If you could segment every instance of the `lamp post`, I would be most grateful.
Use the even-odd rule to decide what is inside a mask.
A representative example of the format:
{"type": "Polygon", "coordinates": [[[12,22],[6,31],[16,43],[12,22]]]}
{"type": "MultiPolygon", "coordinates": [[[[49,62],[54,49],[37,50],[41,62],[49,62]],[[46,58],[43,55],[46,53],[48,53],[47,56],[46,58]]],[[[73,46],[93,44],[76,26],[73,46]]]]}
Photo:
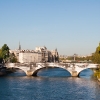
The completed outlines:
{"type": "Polygon", "coordinates": [[[54,56],[54,64],[55,62],[55,54],[54,56]]]}
{"type": "Polygon", "coordinates": [[[74,54],[74,60],[75,62],[75,58],[76,54],[74,54]]]}

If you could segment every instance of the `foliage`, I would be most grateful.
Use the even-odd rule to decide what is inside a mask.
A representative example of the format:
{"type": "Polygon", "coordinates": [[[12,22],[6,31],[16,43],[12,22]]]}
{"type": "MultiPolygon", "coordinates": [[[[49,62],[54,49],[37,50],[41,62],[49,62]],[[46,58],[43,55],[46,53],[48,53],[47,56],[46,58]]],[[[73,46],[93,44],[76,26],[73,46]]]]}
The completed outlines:
{"type": "Polygon", "coordinates": [[[100,69],[96,69],[94,73],[94,77],[99,78],[100,78],[100,69]]]}
{"type": "Polygon", "coordinates": [[[0,48],[0,62],[1,64],[3,60],[1,52],[2,52],[0,48]]]}
{"type": "Polygon", "coordinates": [[[95,52],[92,56],[92,61],[95,63],[100,64],[100,42],[98,47],[97,47],[95,52]]]}
{"type": "Polygon", "coordinates": [[[17,62],[17,59],[14,53],[11,53],[9,57],[9,62],[13,63],[17,62]]]}
{"type": "MultiPolygon", "coordinates": [[[[76,62],[81,61],[90,61],[92,58],[92,56],[82,57],[77,57],[79,56],[75,57],[75,60],[76,62]]],[[[60,58],[60,61],[63,61],[66,60],[64,61],[69,60],[74,61],[74,57],[72,56],[70,56],[66,58],[60,58]]]]}
{"type": "Polygon", "coordinates": [[[4,44],[0,50],[0,63],[5,62],[3,63],[9,62],[13,62],[11,63],[17,62],[17,58],[16,57],[13,53],[11,54],[10,55],[9,48],[7,45],[8,44],[4,44]]]}
{"type": "Polygon", "coordinates": [[[7,44],[4,44],[0,50],[0,59],[5,62],[7,62],[7,60],[9,57],[9,46],[8,48],[7,44]]]}

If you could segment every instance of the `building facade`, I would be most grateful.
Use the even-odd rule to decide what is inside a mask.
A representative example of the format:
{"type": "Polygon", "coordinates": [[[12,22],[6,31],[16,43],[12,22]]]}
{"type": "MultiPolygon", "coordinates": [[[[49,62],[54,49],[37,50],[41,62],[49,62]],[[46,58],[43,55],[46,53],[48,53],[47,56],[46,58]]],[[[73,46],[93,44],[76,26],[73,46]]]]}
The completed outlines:
{"type": "Polygon", "coordinates": [[[45,46],[43,47],[36,47],[35,50],[37,52],[41,52],[42,58],[42,62],[48,62],[48,51],[46,47],[45,46]]]}
{"type": "Polygon", "coordinates": [[[59,57],[57,49],[51,51],[47,50],[47,48],[45,46],[41,47],[36,47],[35,50],[21,50],[21,46],[19,42],[19,48],[15,50],[10,50],[9,49],[10,53],[14,53],[17,58],[18,62],[23,63],[29,63],[34,62],[32,63],[43,62],[43,63],[46,62],[58,62],[59,61],[59,57]]]}
{"type": "Polygon", "coordinates": [[[19,62],[22,63],[33,63],[42,62],[42,56],[40,52],[36,52],[27,50],[22,50],[19,54],[19,62]]]}
{"type": "Polygon", "coordinates": [[[57,49],[51,51],[47,50],[48,49],[44,46],[45,47],[37,47],[36,46],[35,51],[39,52],[38,51],[42,53],[42,62],[59,62],[59,55],[57,49]]]}
{"type": "Polygon", "coordinates": [[[52,61],[55,62],[59,62],[59,55],[57,49],[51,51],[52,57],[52,61]]]}

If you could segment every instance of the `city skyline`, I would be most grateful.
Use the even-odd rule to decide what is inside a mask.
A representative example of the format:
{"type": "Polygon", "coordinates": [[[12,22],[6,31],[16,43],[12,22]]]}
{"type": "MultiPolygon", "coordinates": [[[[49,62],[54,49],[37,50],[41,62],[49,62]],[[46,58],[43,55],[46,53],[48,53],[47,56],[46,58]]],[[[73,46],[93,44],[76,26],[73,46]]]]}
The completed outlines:
{"type": "Polygon", "coordinates": [[[100,27],[99,29],[100,23],[100,2],[99,0],[93,1],[95,0],[62,0],[52,0],[48,1],[44,0],[37,0],[39,1],[33,0],[29,0],[31,1],[24,0],[20,1],[20,0],[15,1],[11,0],[0,0],[0,38],[0,46],[1,48],[3,44],[7,44],[10,48],[11,49],[17,49],[20,41],[20,42],[22,49],[35,49],[35,47],[37,47],[46,46],[48,50],[53,50],[57,48],[59,54],[62,55],[72,55],[75,53],[81,55],[87,55],[91,53],[95,52],[96,48],[98,45],[100,41],[100,27]]]}

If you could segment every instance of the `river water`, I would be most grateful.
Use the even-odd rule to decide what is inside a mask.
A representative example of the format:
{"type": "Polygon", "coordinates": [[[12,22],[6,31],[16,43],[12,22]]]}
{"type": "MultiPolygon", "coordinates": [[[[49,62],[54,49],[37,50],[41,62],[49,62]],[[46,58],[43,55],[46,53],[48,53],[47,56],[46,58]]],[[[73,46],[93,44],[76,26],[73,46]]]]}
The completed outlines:
{"type": "Polygon", "coordinates": [[[12,73],[6,76],[0,77],[0,100],[100,100],[100,84],[97,80],[92,77],[93,73],[92,70],[89,69],[82,71],[79,78],[77,77],[70,77],[70,73],[65,70],[58,68],[52,68],[48,69],[45,69],[41,70],[38,72],[38,76],[36,77],[31,76],[31,77],[26,76],[25,73],[19,70],[14,73],[12,73]]]}

